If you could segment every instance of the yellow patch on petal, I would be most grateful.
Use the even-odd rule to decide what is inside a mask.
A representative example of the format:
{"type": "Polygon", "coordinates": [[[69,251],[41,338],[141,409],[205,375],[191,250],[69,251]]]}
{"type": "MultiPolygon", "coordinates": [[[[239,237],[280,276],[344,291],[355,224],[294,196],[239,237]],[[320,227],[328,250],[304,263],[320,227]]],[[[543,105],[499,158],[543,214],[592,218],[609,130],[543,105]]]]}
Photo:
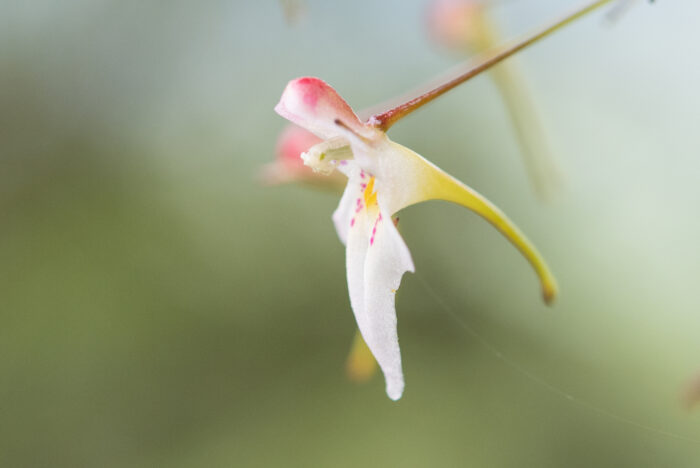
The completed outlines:
{"type": "Polygon", "coordinates": [[[346,374],[349,380],[360,383],[368,381],[376,372],[378,368],[377,363],[362,337],[359,331],[357,331],[354,338],[351,350],[346,363],[346,374]]]}
{"type": "Polygon", "coordinates": [[[373,206],[377,204],[377,194],[374,190],[375,176],[371,176],[364,190],[363,196],[365,205],[368,209],[373,206]]]}

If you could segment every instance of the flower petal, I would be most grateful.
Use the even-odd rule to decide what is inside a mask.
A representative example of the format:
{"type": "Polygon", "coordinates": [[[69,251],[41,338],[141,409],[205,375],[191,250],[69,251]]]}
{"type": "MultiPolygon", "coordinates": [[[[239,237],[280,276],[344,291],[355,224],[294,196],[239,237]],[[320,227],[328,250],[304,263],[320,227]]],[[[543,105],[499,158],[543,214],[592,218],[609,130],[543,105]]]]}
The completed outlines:
{"type": "MultiPolygon", "coordinates": [[[[369,237],[367,234],[367,218],[364,213],[360,213],[352,220],[352,228],[348,228],[346,232],[346,266],[349,296],[351,305],[356,321],[366,343],[370,345],[368,338],[367,330],[369,330],[371,321],[367,316],[365,309],[365,264],[366,256],[369,245],[369,237]]],[[[348,187],[352,184],[348,183],[348,187]]]]}
{"type": "Polygon", "coordinates": [[[543,258],[537,250],[512,222],[499,209],[477,192],[465,185],[406,147],[391,141],[386,138],[388,147],[382,148],[377,179],[385,189],[381,191],[385,210],[392,214],[405,207],[422,201],[438,199],[453,202],[468,208],[483,217],[504,235],[525,257],[535,270],[540,279],[543,297],[546,303],[550,303],[556,295],[557,291],[556,281],[543,258]]]}
{"type": "Polygon", "coordinates": [[[393,400],[398,400],[403,393],[404,385],[399,344],[398,340],[395,304],[395,294],[399,287],[403,274],[407,271],[414,272],[414,266],[408,249],[395,227],[389,215],[380,213],[370,232],[370,240],[364,267],[365,327],[359,327],[367,344],[385,375],[387,395],[393,400]]]}
{"type": "Polygon", "coordinates": [[[373,129],[363,124],[343,98],[329,85],[320,79],[312,77],[304,77],[290,81],[285,89],[279,102],[275,108],[276,112],[283,117],[324,139],[329,139],[340,135],[338,120],[354,132],[370,139],[375,133],[373,129]]]}
{"type": "MultiPolygon", "coordinates": [[[[372,210],[361,207],[362,199],[357,203],[360,208],[352,217],[347,232],[346,266],[351,305],[362,336],[378,363],[384,374],[386,382],[386,392],[391,399],[396,400],[401,397],[404,385],[400,352],[396,327],[395,296],[404,272],[415,270],[409,251],[395,227],[389,215],[378,210],[376,204],[372,210]]],[[[351,176],[346,194],[350,193],[351,185],[360,185],[357,177],[351,176]]]]}

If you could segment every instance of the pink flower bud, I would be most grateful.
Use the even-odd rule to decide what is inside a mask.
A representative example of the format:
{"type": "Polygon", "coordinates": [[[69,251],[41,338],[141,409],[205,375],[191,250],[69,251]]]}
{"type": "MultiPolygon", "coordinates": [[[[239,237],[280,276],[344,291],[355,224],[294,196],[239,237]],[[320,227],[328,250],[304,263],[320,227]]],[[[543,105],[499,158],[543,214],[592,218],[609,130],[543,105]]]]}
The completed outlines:
{"type": "Polygon", "coordinates": [[[278,139],[276,149],[276,160],[265,165],[262,169],[260,176],[263,183],[269,185],[277,185],[294,182],[302,183],[335,189],[344,186],[345,177],[335,173],[329,176],[317,173],[305,164],[300,155],[323,140],[310,132],[293,124],[287,126],[281,133],[278,139]]]}
{"type": "Polygon", "coordinates": [[[276,150],[277,160],[291,170],[301,170],[311,173],[311,169],[305,166],[301,158],[301,154],[322,141],[321,139],[312,133],[295,125],[288,125],[282,132],[279,137],[276,150]]]}
{"type": "Polygon", "coordinates": [[[431,0],[428,6],[427,15],[428,28],[433,39],[446,47],[462,49],[467,48],[480,49],[486,29],[483,14],[484,6],[482,2],[477,0],[431,0]]]}

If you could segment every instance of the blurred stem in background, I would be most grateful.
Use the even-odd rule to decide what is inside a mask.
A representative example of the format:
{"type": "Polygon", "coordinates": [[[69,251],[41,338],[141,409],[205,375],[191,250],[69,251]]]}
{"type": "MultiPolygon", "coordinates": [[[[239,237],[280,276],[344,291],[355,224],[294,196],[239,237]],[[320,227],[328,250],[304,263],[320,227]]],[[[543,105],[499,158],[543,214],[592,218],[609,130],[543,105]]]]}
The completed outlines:
{"type": "MultiPolygon", "coordinates": [[[[550,200],[561,187],[562,175],[551,150],[546,133],[539,117],[535,103],[523,79],[514,63],[510,60],[491,69],[491,75],[503,100],[516,133],[530,179],[539,198],[543,200],[550,200]]],[[[439,43],[468,55],[489,51],[501,45],[503,41],[497,27],[489,16],[487,2],[476,0],[435,0],[430,3],[428,11],[428,25],[432,35],[439,43]]]]}

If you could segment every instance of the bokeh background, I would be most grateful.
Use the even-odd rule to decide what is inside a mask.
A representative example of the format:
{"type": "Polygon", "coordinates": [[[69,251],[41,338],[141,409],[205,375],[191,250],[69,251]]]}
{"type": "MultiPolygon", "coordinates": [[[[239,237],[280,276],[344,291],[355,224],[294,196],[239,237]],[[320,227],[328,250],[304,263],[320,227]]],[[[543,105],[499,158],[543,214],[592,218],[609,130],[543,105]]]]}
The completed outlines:
{"type": "MultiPolygon", "coordinates": [[[[283,466],[696,467],[700,461],[700,414],[684,410],[680,396],[700,367],[700,217],[700,131],[698,1],[642,2],[613,26],[596,13],[521,54],[516,59],[536,99],[567,182],[556,201],[543,206],[532,193],[505,110],[488,76],[477,78],[396,125],[390,135],[456,175],[498,204],[538,245],[558,277],[562,295],[552,309],[541,304],[535,276],[517,252],[481,218],[454,206],[435,202],[412,207],[401,214],[402,232],[413,254],[418,273],[405,276],[398,299],[399,327],[407,388],[397,404],[386,397],[380,375],[364,385],[349,383],[343,367],[355,328],[346,293],[343,250],[329,219],[339,197],[299,186],[262,187],[256,179],[260,166],[274,158],[275,141],[285,122],[272,111],[288,79],[311,74],[327,80],[358,110],[415,88],[463,59],[433,44],[425,30],[425,0],[304,2],[304,16],[290,23],[278,1],[126,2],[113,0],[17,1],[0,4],[0,463],[20,467],[283,466]]],[[[498,3],[492,12],[508,37],[516,37],[576,6],[574,0],[515,0],[498,3]]]]}

